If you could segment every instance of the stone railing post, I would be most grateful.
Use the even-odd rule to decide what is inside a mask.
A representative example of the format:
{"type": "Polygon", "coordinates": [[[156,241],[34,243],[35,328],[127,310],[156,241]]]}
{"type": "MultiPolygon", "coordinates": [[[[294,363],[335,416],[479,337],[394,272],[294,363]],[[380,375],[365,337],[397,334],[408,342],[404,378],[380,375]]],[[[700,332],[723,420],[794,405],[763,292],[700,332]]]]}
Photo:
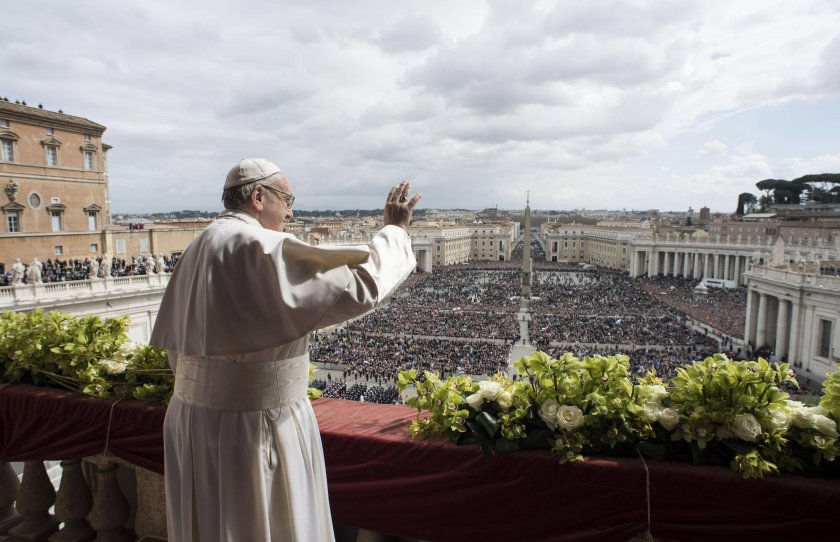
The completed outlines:
{"type": "Polygon", "coordinates": [[[55,506],[56,517],[64,524],[63,528],[49,538],[49,542],[88,542],[96,539],[96,533],[86,519],[92,507],[92,498],[81,468],[81,458],[61,462],[62,470],[62,477],[55,506]]]}
{"type": "Polygon", "coordinates": [[[16,475],[11,465],[6,462],[0,462],[0,535],[7,534],[9,530],[20,522],[21,518],[17,513],[14,506],[20,484],[16,475]]]}
{"type": "Polygon", "coordinates": [[[92,519],[98,531],[97,542],[129,542],[134,539],[132,533],[124,527],[130,515],[129,506],[119,487],[117,476],[117,463],[109,462],[97,466],[97,488],[92,519]]]}
{"type": "Polygon", "coordinates": [[[59,522],[53,515],[49,513],[49,508],[54,504],[56,494],[42,461],[26,461],[24,467],[24,473],[17,496],[16,508],[22,516],[22,521],[8,532],[10,537],[14,540],[38,542],[47,540],[48,536],[58,530],[59,522]]]}

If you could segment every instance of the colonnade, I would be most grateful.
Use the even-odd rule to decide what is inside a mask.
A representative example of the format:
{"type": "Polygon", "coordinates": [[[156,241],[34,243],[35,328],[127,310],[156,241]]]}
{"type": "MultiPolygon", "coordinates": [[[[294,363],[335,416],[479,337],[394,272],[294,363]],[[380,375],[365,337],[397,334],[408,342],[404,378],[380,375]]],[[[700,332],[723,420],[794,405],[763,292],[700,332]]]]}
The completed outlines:
{"type": "Polygon", "coordinates": [[[680,276],[692,279],[699,279],[703,278],[733,281],[738,285],[744,284],[744,273],[751,269],[751,255],[717,251],[705,252],[698,249],[682,249],[649,248],[633,250],[630,266],[630,273],[632,277],[647,276],[654,277],[661,274],[665,276],[680,276]]]}
{"type": "Polygon", "coordinates": [[[754,347],[771,346],[777,358],[789,360],[797,359],[800,346],[800,333],[802,316],[800,300],[792,298],[791,293],[777,294],[768,293],[754,290],[749,290],[748,295],[745,328],[745,342],[750,342],[754,347]]]}

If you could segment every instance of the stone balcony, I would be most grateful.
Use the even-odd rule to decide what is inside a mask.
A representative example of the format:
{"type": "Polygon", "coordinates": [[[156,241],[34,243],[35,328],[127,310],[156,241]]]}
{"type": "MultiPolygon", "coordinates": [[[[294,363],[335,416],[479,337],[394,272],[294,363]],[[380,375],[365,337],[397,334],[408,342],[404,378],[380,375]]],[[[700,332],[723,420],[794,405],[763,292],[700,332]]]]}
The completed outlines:
{"type": "Polygon", "coordinates": [[[0,310],[30,310],[45,306],[56,307],[86,301],[145,293],[163,292],[168,284],[170,273],[153,274],[86,280],[29,284],[0,287],[0,310]]]}
{"type": "MultiPolygon", "coordinates": [[[[363,527],[358,536],[351,529],[346,540],[446,540],[519,541],[542,540],[648,540],[646,532],[657,540],[835,540],[840,525],[835,509],[840,500],[837,482],[787,474],[747,481],[727,467],[704,467],[632,457],[592,457],[582,463],[561,465],[547,451],[527,451],[484,457],[477,446],[458,446],[446,440],[412,441],[406,432],[415,410],[405,406],[368,404],[321,398],[312,404],[321,428],[333,516],[336,522],[363,527]]],[[[61,542],[157,540],[165,535],[162,445],[163,406],[130,400],[115,401],[23,385],[13,385],[0,389],[0,540],[61,542]],[[61,483],[56,493],[42,461],[63,457],[61,483]],[[23,478],[19,480],[9,461],[24,461],[23,478]]]]}

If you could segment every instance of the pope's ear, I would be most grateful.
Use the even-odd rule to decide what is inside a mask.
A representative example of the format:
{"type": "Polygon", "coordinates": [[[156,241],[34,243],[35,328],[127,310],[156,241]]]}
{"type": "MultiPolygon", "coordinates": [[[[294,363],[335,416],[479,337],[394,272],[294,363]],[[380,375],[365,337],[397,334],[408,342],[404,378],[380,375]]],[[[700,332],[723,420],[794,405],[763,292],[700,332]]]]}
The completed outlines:
{"type": "Polygon", "coordinates": [[[266,192],[262,186],[256,185],[249,196],[250,201],[255,207],[259,205],[263,205],[266,192]]]}

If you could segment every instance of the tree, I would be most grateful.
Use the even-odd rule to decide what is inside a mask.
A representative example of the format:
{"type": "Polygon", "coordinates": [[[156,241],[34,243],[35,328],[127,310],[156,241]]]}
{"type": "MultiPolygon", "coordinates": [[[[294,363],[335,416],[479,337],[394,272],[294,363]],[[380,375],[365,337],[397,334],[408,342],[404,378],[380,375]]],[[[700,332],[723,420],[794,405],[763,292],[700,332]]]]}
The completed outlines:
{"type": "Polygon", "coordinates": [[[756,196],[750,193],[745,193],[740,194],[738,198],[738,204],[736,212],[737,215],[742,216],[749,212],[753,209],[757,202],[756,196]]]}
{"type": "Polygon", "coordinates": [[[840,173],[808,174],[793,180],[792,183],[803,187],[803,191],[807,189],[811,200],[818,203],[827,203],[840,202],[840,190],[837,190],[840,185],[840,173]]]}
{"type": "Polygon", "coordinates": [[[800,194],[808,187],[804,184],[780,179],[766,179],[756,183],[757,188],[766,192],[761,198],[768,203],[783,204],[800,204],[800,194]]]}

